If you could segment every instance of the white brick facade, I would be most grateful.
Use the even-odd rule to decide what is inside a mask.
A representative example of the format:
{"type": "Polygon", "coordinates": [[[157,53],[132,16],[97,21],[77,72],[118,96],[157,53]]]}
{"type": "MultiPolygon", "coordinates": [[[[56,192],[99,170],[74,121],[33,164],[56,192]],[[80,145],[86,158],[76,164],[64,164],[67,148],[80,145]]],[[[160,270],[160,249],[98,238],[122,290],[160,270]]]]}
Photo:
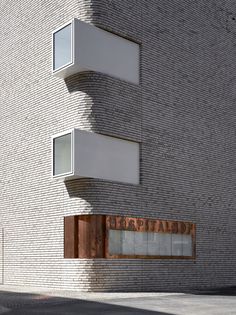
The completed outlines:
{"type": "MultiPolygon", "coordinates": [[[[235,184],[236,180],[235,161],[235,83],[236,53],[235,49],[236,15],[235,1],[204,1],[142,0],[120,1],[105,0],[33,1],[21,1],[2,1],[0,5],[0,92],[0,201],[0,228],[4,229],[4,262],[0,267],[4,272],[4,284],[101,291],[106,290],[172,290],[232,285],[236,285],[236,237],[235,184]],[[107,260],[63,259],[63,216],[90,213],[136,216],[169,220],[187,220],[197,224],[197,260],[107,260]],[[141,44],[141,85],[135,85],[98,73],[88,72],[70,77],[65,80],[51,76],[51,32],[74,17],[96,25],[141,44]],[[78,128],[141,142],[141,185],[122,184],[99,180],[77,180],[65,183],[51,178],[51,135],[73,128],[78,128]]],[[[3,256],[0,249],[0,261],[3,256]]]]}

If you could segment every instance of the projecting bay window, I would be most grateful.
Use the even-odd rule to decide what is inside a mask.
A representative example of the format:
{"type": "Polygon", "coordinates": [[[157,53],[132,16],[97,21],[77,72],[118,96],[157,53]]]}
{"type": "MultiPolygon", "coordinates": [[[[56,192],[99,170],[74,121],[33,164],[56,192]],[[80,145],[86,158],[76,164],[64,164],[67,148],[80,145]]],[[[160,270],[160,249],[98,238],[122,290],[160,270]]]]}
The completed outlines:
{"type": "Polygon", "coordinates": [[[139,184],[139,143],[132,141],[85,131],[77,129],[74,129],[58,134],[52,137],[52,143],[53,159],[52,163],[53,167],[53,177],[56,178],[72,179],[79,178],[95,178],[133,184],[139,184]]]}
{"type": "Polygon", "coordinates": [[[84,22],[74,18],[72,21],[62,26],[53,32],[53,63],[52,72],[55,77],[66,78],[71,75],[85,71],[94,71],[115,77],[122,80],[136,84],[139,84],[139,60],[140,48],[138,44],[132,41],[84,22]]]}

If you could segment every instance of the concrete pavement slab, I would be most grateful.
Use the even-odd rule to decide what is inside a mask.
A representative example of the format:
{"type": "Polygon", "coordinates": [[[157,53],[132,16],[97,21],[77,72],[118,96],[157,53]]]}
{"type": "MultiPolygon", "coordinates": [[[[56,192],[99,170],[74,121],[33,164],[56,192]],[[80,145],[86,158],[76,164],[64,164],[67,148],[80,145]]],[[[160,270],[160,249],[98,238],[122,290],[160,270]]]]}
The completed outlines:
{"type": "Polygon", "coordinates": [[[41,314],[70,315],[84,314],[93,315],[105,314],[114,315],[123,315],[127,314],[132,315],[223,315],[236,315],[236,290],[231,288],[231,290],[224,290],[200,292],[195,292],[194,294],[178,293],[89,293],[84,293],[72,291],[62,291],[34,288],[27,288],[5,287],[1,287],[0,296],[0,314],[15,315],[43,315],[41,314]]]}

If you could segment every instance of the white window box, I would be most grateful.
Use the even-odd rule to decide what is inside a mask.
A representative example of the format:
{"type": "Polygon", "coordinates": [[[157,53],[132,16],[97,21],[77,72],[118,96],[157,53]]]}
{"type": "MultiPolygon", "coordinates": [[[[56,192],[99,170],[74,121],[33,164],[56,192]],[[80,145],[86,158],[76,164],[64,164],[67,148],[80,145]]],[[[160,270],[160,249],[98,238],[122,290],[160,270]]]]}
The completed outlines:
{"type": "Polygon", "coordinates": [[[53,32],[53,67],[52,71],[54,76],[65,78],[76,73],[84,71],[95,71],[110,75],[139,85],[139,45],[133,42],[84,22],[74,18],[72,21],[62,26],[53,32]]]}
{"type": "Polygon", "coordinates": [[[95,178],[134,184],[139,184],[139,143],[94,133],[80,130],[78,129],[72,129],[72,130],[52,136],[53,148],[53,178],[61,177],[68,179],[83,177],[95,178]]]}

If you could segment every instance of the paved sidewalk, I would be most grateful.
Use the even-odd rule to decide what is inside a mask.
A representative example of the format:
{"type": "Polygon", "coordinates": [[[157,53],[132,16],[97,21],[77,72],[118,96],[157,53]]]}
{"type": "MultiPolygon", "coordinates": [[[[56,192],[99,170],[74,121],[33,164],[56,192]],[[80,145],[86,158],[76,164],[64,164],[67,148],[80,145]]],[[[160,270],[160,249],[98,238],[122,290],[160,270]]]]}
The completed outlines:
{"type": "Polygon", "coordinates": [[[223,290],[203,292],[196,292],[192,294],[176,293],[82,293],[73,291],[51,290],[35,288],[0,286],[0,314],[13,315],[43,315],[41,314],[70,315],[84,314],[93,315],[142,315],[222,315],[236,315],[236,288],[231,288],[223,290]]]}

